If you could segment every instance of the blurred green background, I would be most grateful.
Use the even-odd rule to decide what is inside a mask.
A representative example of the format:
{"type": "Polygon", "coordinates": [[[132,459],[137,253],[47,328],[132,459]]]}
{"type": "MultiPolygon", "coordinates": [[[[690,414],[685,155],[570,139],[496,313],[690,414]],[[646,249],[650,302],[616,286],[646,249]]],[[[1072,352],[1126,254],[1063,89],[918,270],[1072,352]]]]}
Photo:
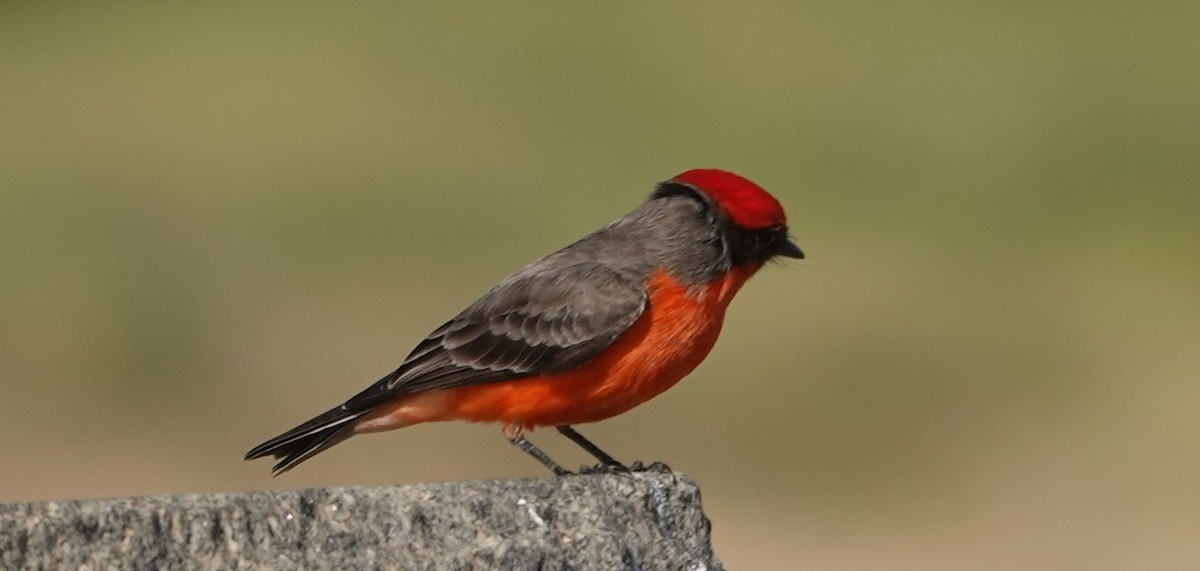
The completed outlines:
{"type": "MultiPolygon", "coordinates": [[[[243,463],[245,449],[346,398],[393,367],[424,334],[518,267],[633,209],[658,182],[691,167],[722,167],[753,178],[783,200],[808,259],[767,267],[733,303],[722,340],[706,363],[673,391],[626,415],[582,430],[621,459],[665,460],[702,484],[719,556],[734,569],[1179,569],[1200,560],[1200,3],[1172,2],[526,4],[64,3],[8,2],[0,5],[0,397],[0,501],[547,475],[491,427],[440,423],[354,440],[275,480],[266,462],[243,463]]],[[[558,435],[541,430],[532,439],[569,465],[588,459],[558,435]]]]}

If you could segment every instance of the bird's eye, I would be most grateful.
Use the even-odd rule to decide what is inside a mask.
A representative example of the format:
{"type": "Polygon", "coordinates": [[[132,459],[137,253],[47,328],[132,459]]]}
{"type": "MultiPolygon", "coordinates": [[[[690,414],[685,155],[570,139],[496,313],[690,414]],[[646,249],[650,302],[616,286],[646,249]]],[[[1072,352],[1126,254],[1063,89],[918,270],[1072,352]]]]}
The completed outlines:
{"type": "Polygon", "coordinates": [[[767,244],[771,246],[777,245],[787,240],[787,233],[786,229],[774,229],[767,234],[767,244]]]}

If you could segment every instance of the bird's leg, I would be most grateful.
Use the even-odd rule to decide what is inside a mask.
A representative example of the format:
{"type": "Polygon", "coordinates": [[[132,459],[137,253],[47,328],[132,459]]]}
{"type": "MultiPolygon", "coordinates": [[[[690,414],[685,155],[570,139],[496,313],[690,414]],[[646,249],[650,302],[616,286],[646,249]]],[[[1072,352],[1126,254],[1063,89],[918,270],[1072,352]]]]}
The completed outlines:
{"type": "Polygon", "coordinates": [[[557,426],[558,431],[588,452],[606,466],[623,470],[628,470],[628,468],[601,449],[578,432],[568,425],[557,426]]]}
{"type": "Polygon", "coordinates": [[[511,443],[537,460],[552,471],[557,476],[562,476],[571,475],[573,472],[566,470],[552,460],[549,456],[539,449],[525,438],[523,428],[518,425],[506,425],[502,428],[505,435],[511,443]]]}

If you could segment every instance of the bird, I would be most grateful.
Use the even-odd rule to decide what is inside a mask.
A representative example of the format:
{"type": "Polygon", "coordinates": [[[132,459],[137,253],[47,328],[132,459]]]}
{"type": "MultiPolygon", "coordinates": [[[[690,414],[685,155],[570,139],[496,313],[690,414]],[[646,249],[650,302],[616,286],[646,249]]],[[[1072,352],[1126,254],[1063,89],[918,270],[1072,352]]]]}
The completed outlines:
{"type": "Polygon", "coordinates": [[[455,420],[499,424],[507,440],[559,476],[572,474],[525,438],[536,427],[552,427],[596,458],[600,469],[630,469],[576,431],[573,425],[596,422],[621,414],[671,388],[706,359],[718,338],[729,303],[746,281],[768,262],[781,258],[804,259],[804,254],[792,238],[781,202],[757,184],[727,170],[703,168],[689,170],[656,185],[648,199],[624,216],[565,247],[518,269],[416,345],[396,369],[339,405],[251,449],[243,459],[250,460],[270,456],[277,460],[272,471],[277,476],[352,436],[402,428],[426,422],[455,420]]]}

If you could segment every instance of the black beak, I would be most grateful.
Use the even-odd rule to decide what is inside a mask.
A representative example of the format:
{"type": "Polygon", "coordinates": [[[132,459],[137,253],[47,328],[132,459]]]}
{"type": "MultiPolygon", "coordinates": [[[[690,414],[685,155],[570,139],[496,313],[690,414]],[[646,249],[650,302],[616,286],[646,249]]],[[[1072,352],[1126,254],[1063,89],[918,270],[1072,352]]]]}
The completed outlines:
{"type": "Polygon", "coordinates": [[[783,245],[777,253],[783,256],[798,259],[804,259],[805,257],[803,252],[791,239],[785,241],[783,245]]]}

